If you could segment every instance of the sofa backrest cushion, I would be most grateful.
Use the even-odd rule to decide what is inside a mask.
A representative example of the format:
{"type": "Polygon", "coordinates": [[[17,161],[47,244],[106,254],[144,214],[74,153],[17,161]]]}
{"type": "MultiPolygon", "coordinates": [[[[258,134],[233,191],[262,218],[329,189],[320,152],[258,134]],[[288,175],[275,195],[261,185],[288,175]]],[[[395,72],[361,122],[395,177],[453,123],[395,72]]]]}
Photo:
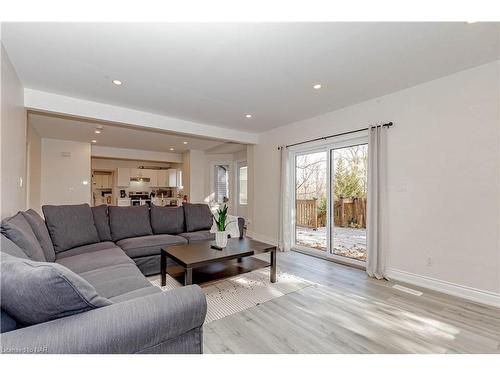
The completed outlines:
{"type": "Polygon", "coordinates": [[[29,259],[25,252],[18,246],[2,234],[0,237],[1,242],[0,245],[1,250],[0,254],[6,254],[24,259],[29,259]]]}
{"type": "Polygon", "coordinates": [[[183,206],[185,215],[186,227],[187,232],[191,232],[195,231],[212,229],[213,222],[213,218],[212,213],[208,205],[204,204],[198,204],[184,203],[183,206]]]}
{"type": "Polygon", "coordinates": [[[109,300],[98,295],[94,287],[81,277],[60,264],[44,262],[37,262],[5,255],[1,259],[0,279],[2,300],[1,308],[19,324],[26,326],[40,323],[83,312],[112,304],[109,300]]]}
{"type": "Polygon", "coordinates": [[[40,261],[46,261],[45,256],[41,246],[30,225],[21,212],[3,221],[1,227],[1,232],[9,239],[22,249],[23,251],[30,259],[40,261]]]}
{"type": "Polygon", "coordinates": [[[59,253],[72,248],[88,244],[100,242],[97,230],[95,226],[92,211],[88,204],[82,204],[78,205],[46,205],[42,207],[48,230],[54,246],[55,252],[59,253]]]}
{"type": "Polygon", "coordinates": [[[100,241],[110,241],[112,240],[110,227],[109,223],[108,206],[106,205],[99,205],[91,208],[93,213],[94,223],[98,233],[100,241]]]}
{"type": "Polygon", "coordinates": [[[30,225],[37,239],[40,244],[45,256],[46,261],[51,262],[55,261],[55,251],[46,225],[44,219],[35,211],[30,209],[22,213],[23,215],[30,225]]]}
{"type": "Polygon", "coordinates": [[[185,232],[185,228],[184,207],[164,207],[152,205],[150,210],[151,220],[151,226],[155,234],[170,234],[174,235],[179,234],[185,232]]]}
{"type": "Polygon", "coordinates": [[[153,234],[150,222],[149,206],[145,205],[140,206],[133,206],[127,207],[109,206],[109,215],[112,240],[116,242],[121,239],[149,235],[153,234]]]}

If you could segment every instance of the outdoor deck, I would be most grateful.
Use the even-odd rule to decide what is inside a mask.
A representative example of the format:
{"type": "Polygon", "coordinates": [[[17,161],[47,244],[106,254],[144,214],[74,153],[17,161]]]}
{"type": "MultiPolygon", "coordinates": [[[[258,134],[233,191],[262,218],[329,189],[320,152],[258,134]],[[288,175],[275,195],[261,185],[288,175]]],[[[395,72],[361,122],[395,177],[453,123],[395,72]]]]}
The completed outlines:
{"type": "MultiPolygon", "coordinates": [[[[339,227],[334,228],[335,235],[334,242],[334,253],[338,255],[345,256],[360,260],[366,260],[366,229],[349,228],[339,227]]],[[[327,238],[326,227],[321,227],[315,230],[311,228],[301,227],[297,226],[296,231],[296,243],[299,245],[320,250],[326,251],[327,247],[327,238]]]]}

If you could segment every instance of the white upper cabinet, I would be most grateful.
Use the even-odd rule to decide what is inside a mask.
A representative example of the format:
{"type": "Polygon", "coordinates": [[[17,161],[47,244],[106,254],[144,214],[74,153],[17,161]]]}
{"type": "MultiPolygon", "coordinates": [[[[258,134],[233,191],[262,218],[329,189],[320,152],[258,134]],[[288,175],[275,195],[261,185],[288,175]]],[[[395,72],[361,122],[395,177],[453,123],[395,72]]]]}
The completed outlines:
{"type": "Polygon", "coordinates": [[[154,187],[158,187],[158,171],[156,170],[146,169],[142,169],[142,175],[141,177],[145,178],[149,178],[150,182],[150,186],[154,187]]]}
{"type": "Polygon", "coordinates": [[[157,173],[157,186],[155,187],[167,187],[168,185],[168,171],[166,170],[158,170],[157,173]]]}
{"type": "Polygon", "coordinates": [[[177,170],[175,169],[170,169],[166,172],[168,172],[168,183],[167,187],[177,187],[177,170]]]}
{"type": "Polygon", "coordinates": [[[94,173],[92,183],[93,181],[93,184],[94,188],[101,189],[108,189],[112,188],[112,175],[104,174],[98,174],[94,173]]]}
{"type": "Polygon", "coordinates": [[[131,173],[131,169],[129,168],[117,168],[117,186],[120,187],[129,187],[130,183],[131,173]]]}
{"type": "Polygon", "coordinates": [[[170,169],[166,170],[159,170],[154,172],[157,172],[156,177],[155,185],[151,185],[154,187],[177,187],[178,179],[177,174],[178,176],[178,174],[176,169],[170,169]]]}

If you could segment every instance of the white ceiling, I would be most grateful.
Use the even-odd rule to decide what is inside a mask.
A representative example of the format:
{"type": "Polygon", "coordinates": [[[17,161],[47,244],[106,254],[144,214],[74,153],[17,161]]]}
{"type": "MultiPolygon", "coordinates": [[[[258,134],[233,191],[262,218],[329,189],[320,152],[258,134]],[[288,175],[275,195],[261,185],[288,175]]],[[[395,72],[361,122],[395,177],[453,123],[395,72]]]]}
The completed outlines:
{"type": "Polygon", "coordinates": [[[231,24],[49,23],[4,23],[2,31],[3,43],[25,87],[116,105],[229,128],[258,132],[299,120],[311,117],[491,61],[499,58],[499,28],[497,23],[238,23],[231,24]],[[111,84],[111,79],[121,79],[124,85],[118,87],[111,84]],[[323,90],[313,90],[312,86],[316,81],[324,85],[323,90]],[[247,113],[254,115],[250,120],[243,116],[247,113]]]}
{"type": "Polygon", "coordinates": [[[91,143],[92,140],[97,140],[96,145],[103,146],[133,149],[166,152],[174,152],[179,153],[189,149],[206,150],[223,145],[226,143],[207,139],[175,135],[159,131],[144,130],[127,126],[111,124],[105,124],[89,121],[29,112],[28,119],[29,124],[33,126],[37,132],[41,137],[68,140],[91,143]],[[100,134],[94,134],[98,125],[104,126],[100,134]],[[175,151],[169,151],[172,146],[175,151]],[[186,141],[187,145],[182,144],[186,141]]]}

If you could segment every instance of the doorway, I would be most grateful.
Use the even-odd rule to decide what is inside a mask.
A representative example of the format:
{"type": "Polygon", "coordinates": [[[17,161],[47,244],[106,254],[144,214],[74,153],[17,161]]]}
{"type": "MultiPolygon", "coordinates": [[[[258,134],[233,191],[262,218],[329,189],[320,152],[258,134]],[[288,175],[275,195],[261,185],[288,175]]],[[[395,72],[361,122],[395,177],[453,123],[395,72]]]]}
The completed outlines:
{"type": "Polygon", "coordinates": [[[346,263],[364,266],[367,258],[367,246],[366,233],[367,161],[368,149],[366,136],[353,139],[331,143],[325,146],[291,151],[293,190],[293,213],[292,218],[293,248],[324,256],[346,263]]]}

